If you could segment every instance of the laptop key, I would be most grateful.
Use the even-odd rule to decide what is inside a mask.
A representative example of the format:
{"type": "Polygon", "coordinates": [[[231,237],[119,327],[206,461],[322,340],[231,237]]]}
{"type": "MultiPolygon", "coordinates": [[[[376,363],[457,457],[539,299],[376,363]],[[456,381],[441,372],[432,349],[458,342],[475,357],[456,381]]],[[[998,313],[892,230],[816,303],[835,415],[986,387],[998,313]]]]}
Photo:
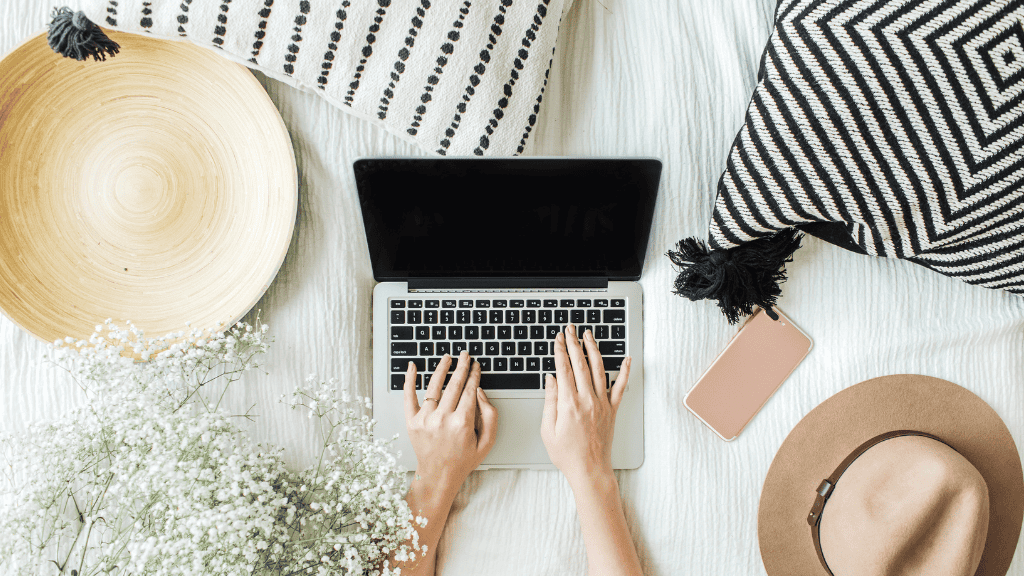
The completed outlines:
{"type": "Polygon", "coordinates": [[[535,299],[531,300],[527,300],[525,305],[529,308],[537,308],[541,307],[541,300],[538,300],[535,299]]]}
{"type": "Polygon", "coordinates": [[[474,340],[479,338],[479,326],[467,326],[465,329],[465,337],[468,339],[474,340]]]}
{"type": "Polygon", "coordinates": [[[418,372],[421,373],[425,371],[426,367],[426,362],[425,358],[391,358],[391,368],[392,372],[399,372],[404,374],[408,368],[408,364],[411,360],[415,364],[418,372]]]}
{"type": "Polygon", "coordinates": [[[542,371],[549,373],[556,371],[554,359],[553,357],[544,357],[542,360],[542,371]]]}
{"type": "Polygon", "coordinates": [[[493,300],[491,305],[495,308],[507,308],[507,300],[493,300]]]}
{"type": "Polygon", "coordinates": [[[432,340],[443,340],[447,339],[447,329],[443,326],[436,326],[432,328],[432,340]]]}
{"type": "Polygon", "coordinates": [[[440,362],[439,356],[434,358],[429,358],[427,364],[428,372],[433,373],[437,368],[440,362]]]}
{"type": "Polygon", "coordinates": [[[619,370],[624,359],[624,356],[602,356],[604,367],[606,371],[619,370]]]}
{"type": "Polygon", "coordinates": [[[459,326],[452,326],[448,328],[448,339],[462,339],[463,327],[459,326]]]}
{"type": "Polygon", "coordinates": [[[468,349],[468,346],[466,342],[452,342],[452,352],[453,359],[456,359],[461,352],[468,349]]]}
{"type": "Polygon", "coordinates": [[[495,326],[482,326],[481,329],[481,339],[487,340],[491,339],[495,339],[495,326]]]}
{"type": "Polygon", "coordinates": [[[514,327],[513,332],[513,338],[519,340],[524,340],[528,338],[528,327],[523,325],[519,325],[514,327]]]}
{"type": "Polygon", "coordinates": [[[543,306],[549,308],[553,308],[557,307],[558,303],[557,300],[551,299],[547,299],[543,301],[543,306]]]}
{"type": "Polygon", "coordinates": [[[578,299],[576,303],[576,306],[582,308],[587,308],[591,307],[591,300],[589,299],[578,299]]]}
{"type": "Polygon", "coordinates": [[[601,310],[588,310],[586,313],[586,322],[594,324],[601,322],[601,310]]]}
{"type": "Polygon", "coordinates": [[[422,311],[418,310],[410,310],[407,314],[407,323],[412,324],[420,324],[422,321],[422,311]]]}
{"type": "Polygon", "coordinates": [[[441,356],[451,353],[451,344],[447,342],[439,342],[435,344],[435,353],[441,356]]]}
{"type": "Polygon", "coordinates": [[[489,308],[490,306],[490,301],[488,300],[476,300],[475,303],[476,308],[489,308]]]}
{"type": "Polygon", "coordinates": [[[568,311],[559,309],[554,311],[554,319],[555,323],[562,325],[567,324],[569,320],[567,319],[569,318],[568,311]]]}
{"type": "Polygon", "coordinates": [[[469,324],[470,322],[471,315],[469,310],[458,310],[456,315],[457,323],[462,324],[469,324]]]}
{"type": "Polygon", "coordinates": [[[608,303],[609,304],[607,299],[597,299],[595,300],[594,301],[594,307],[608,307],[608,303]]]}
{"type": "Polygon", "coordinates": [[[429,324],[438,324],[438,314],[436,310],[426,310],[424,313],[424,323],[429,324]]]}
{"type": "Polygon", "coordinates": [[[406,304],[407,303],[403,300],[391,300],[391,308],[405,308],[406,304]]]}
{"type": "Polygon", "coordinates": [[[526,359],[526,370],[535,372],[540,370],[540,359],[536,357],[530,357],[526,359]]]}
{"type": "Polygon", "coordinates": [[[430,340],[430,327],[424,326],[415,326],[415,340],[430,340]]]}
{"type": "Polygon", "coordinates": [[[512,338],[511,326],[505,325],[498,327],[498,339],[503,340],[508,340],[512,338]]]}
{"type": "Polygon", "coordinates": [[[612,299],[610,305],[614,308],[621,308],[625,306],[625,300],[623,299],[612,299]]]}
{"type": "Polygon", "coordinates": [[[579,325],[577,333],[578,338],[582,339],[587,330],[593,331],[593,327],[589,325],[579,325]]]}
{"type": "Polygon", "coordinates": [[[415,356],[417,352],[417,346],[415,342],[393,342],[391,346],[391,356],[415,356]]]}
{"type": "Polygon", "coordinates": [[[491,356],[496,356],[500,354],[500,346],[498,342],[486,342],[484,347],[486,355],[491,356]]]}
{"type": "Polygon", "coordinates": [[[459,308],[472,308],[473,306],[473,300],[459,300],[458,303],[459,308]]]}
{"type": "Polygon", "coordinates": [[[478,341],[469,342],[469,348],[468,348],[470,356],[474,357],[483,355],[484,351],[483,343],[478,341]]]}
{"type": "Polygon", "coordinates": [[[570,321],[575,324],[580,324],[585,322],[585,310],[576,310],[570,311],[570,321]]]}
{"type": "Polygon", "coordinates": [[[434,354],[434,344],[431,342],[421,342],[419,347],[419,351],[420,355],[425,356],[430,356],[434,354]]]}
{"type": "Polygon", "coordinates": [[[456,308],[456,301],[454,300],[443,300],[442,305],[443,308],[449,308],[453,309],[456,308]]]}
{"type": "Polygon", "coordinates": [[[504,318],[503,312],[500,310],[491,310],[489,317],[490,318],[489,322],[492,324],[501,324],[504,318]]]}
{"type": "Polygon", "coordinates": [[[478,324],[487,324],[487,312],[483,310],[474,310],[472,315],[473,319],[473,323],[478,324]]]}
{"type": "Polygon", "coordinates": [[[611,309],[609,310],[603,310],[603,323],[609,323],[607,324],[618,323],[625,323],[625,309],[611,309]]]}
{"type": "Polygon", "coordinates": [[[391,331],[391,340],[413,340],[413,326],[392,326],[391,331]]]}
{"type": "Polygon", "coordinates": [[[557,325],[548,325],[546,328],[546,339],[550,340],[554,340],[560,332],[560,327],[557,325]]]}
{"type": "Polygon", "coordinates": [[[522,320],[524,324],[532,324],[536,322],[536,310],[525,310],[522,314],[522,320]]]}
{"type": "Polygon", "coordinates": [[[625,326],[621,325],[616,325],[611,327],[611,337],[615,339],[625,339],[625,326]]]}
{"type": "Polygon", "coordinates": [[[625,341],[603,341],[599,343],[599,351],[602,356],[607,355],[625,355],[625,341]]]}
{"type": "MultiPolygon", "coordinates": [[[[498,357],[493,359],[493,371],[503,372],[508,370],[508,358],[498,357]]],[[[485,378],[481,378],[482,383],[485,378]]]]}
{"type": "Polygon", "coordinates": [[[486,372],[491,370],[491,359],[487,357],[481,357],[476,359],[479,362],[482,372],[486,372]]]}
{"type": "Polygon", "coordinates": [[[606,325],[600,325],[595,327],[595,331],[594,334],[596,339],[600,340],[609,338],[609,327],[606,325]]]}
{"type": "Polygon", "coordinates": [[[425,307],[429,309],[434,307],[434,309],[438,308],[440,304],[438,300],[426,300],[425,303],[425,307]]]}
{"type": "Polygon", "coordinates": [[[408,307],[412,309],[419,309],[423,307],[423,303],[422,300],[408,300],[408,307]]]}
{"type": "Polygon", "coordinates": [[[401,324],[405,323],[405,312],[400,310],[393,310],[390,315],[391,323],[394,324],[401,324]]]}
{"type": "Polygon", "coordinates": [[[539,323],[546,324],[550,324],[552,321],[552,310],[540,310],[538,318],[539,323]]]}
{"type": "Polygon", "coordinates": [[[544,339],[544,327],[539,325],[530,326],[530,339],[535,340],[540,340],[544,339]]]}
{"type": "Polygon", "coordinates": [[[454,310],[441,310],[440,319],[441,323],[446,324],[454,324],[454,310]]]}
{"type": "Polygon", "coordinates": [[[511,356],[516,353],[515,344],[514,342],[501,342],[502,355],[507,356],[511,356]]]}
{"type": "Polygon", "coordinates": [[[525,304],[523,300],[511,300],[508,305],[512,308],[523,308],[525,304]]]}
{"type": "Polygon", "coordinates": [[[505,323],[510,324],[518,324],[519,322],[520,315],[518,310],[508,310],[505,314],[505,323]]]}
{"type": "Polygon", "coordinates": [[[562,308],[570,308],[574,307],[574,300],[570,299],[564,299],[560,300],[559,305],[562,308]]]}
{"type": "Polygon", "coordinates": [[[481,375],[480,388],[487,390],[498,389],[539,389],[540,385],[540,380],[538,374],[518,373],[501,373],[499,374],[491,373],[481,375]]]}
{"type": "Polygon", "coordinates": [[[404,390],[405,375],[403,374],[393,374],[391,378],[391,390],[404,390]]]}
{"type": "Polygon", "coordinates": [[[517,345],[517,354],[521,356],[529,356],[532,352],[532,344],[529,342],[519,342],[517,345]]]}
{"type": "Polygon", "coordinates": [[[534,346],[533,354],[535,354],[539,356],[543,356],[548,354],[549,347],[549,343],[545,341],[540,342],[534,342],[533,346],[534,346]]]}
{"type": "Polygon", "coordinates": [[[519,357],[514,357],[509,359],[510,371],[523,371],[525,366],[524,359],[519,357]]]}

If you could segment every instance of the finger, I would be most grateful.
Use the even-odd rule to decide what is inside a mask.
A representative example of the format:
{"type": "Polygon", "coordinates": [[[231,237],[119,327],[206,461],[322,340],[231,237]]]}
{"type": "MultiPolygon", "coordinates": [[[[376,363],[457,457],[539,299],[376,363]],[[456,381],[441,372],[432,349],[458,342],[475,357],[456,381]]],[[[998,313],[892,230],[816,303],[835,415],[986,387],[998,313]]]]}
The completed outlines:
{"type": "Polygon", "coordinates": [[[449,354],[445,354],[440,360],[432,375],[424,399],[424,409],[432,411],[438,408],[444,381],[451,363],[451,358],[449,354]],[[431,398],[438,401],[426,402],[431,398]]]}
{"type": "Polygon", "coordinates": [[[566,337],[568,355],[571,363],[575,383],[579,394],[593,397],[594,391],[589,367],[581,346],[579,340],[576,335],[576,327],[572,324],[568,324],[565,331],[566,337]]]}
{"type": "Polygon", "coordinates": [[[610,399],[612,408],[617,411],[618,407],[621,402],[628,381],[631,363],[631,357],[627,356],[623,361],[617,378],[610,391],[610,399]]]}
{"type": "Polygon", "coordinates": [[[478,436],[478,443],[477,447],[478,453],[481,457],[486,455],[492,448],[496,439],[498,414],[496,409],[489,401],[483,389],[477,388],[477,396],[481,423],[481,427],[478,436]]]}
{"type": "Polygon", "coordinates": [[[547,427],[553,430],[557,415],[557,382],[556,378],[549,374],[545,374],[545,402],[542,414],[542,427],[547,427]]]}
{"type": "Polygon", "coordinates": [[[469,375],[457,407],[456,412],[461,414],[468,418],[475,418],[477,410],[477,395],[476,390],[479,388],[481,369],[479,362],[473,361],[469,370],[469,375]]]}
{"type": "Polygon", "coordinates": [[[405,414],[407,423],[412,420],[415,415],[420,411],[415,389],[415,385],[417,374],[416,368],[414,363],[410,361],[408,367],[404,384],[404,398],[405,414]]]}
{"type": "Polygon", "coordinates": [[[601,354],[600,354],[598,345],[592,332],[589,328],[584,335],[584,344],[586,348],[589,362],[594,391],[597,397],[603,399],[608,399],[606,387],[606,377],[601,354]]]}
{"type": "Polygon", "coordinates": [[[458,366],[448,382],[447,386],[444,390],[440,403],[440,407],[450,412],[454,412],[457,406],[464,387],[469,369],[469,358],[468,351],[464,350],[460,353],[458,366]]]}
{"type": "Polygon", "coordinates": [[[564,334],[560,333],[556,335],[554,346],[555,350],[555,357],[556,375],[558,382],[561,386],[560,394],[557,394],[557,401],[560,406],[566,406],[575,403],[578,395],[572,369],[566,348],[564,334]]]}

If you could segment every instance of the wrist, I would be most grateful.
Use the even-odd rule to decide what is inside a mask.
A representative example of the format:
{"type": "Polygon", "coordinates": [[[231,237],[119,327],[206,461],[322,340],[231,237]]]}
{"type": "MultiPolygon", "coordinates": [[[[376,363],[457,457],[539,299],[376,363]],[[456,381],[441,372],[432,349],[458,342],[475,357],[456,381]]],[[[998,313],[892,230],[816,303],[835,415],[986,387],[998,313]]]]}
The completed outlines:
{"type": "Polygon", "coordinates": [[[618,493],[619,487],[615,476],[612,469],[610,468],[594,471],[590,471],[567,478],[571,488],[578,501],[581,497],[592,496],[602,496],[611,492],[618,493]]]}
{"type": "Polygon", "coordinates": [[[450,506],[461,487],[463,480],[458,480],[443,472],[420,471],[416,470],[408,492],[416,493],[421,501],[433,508],[439,506],[450,506]]]}

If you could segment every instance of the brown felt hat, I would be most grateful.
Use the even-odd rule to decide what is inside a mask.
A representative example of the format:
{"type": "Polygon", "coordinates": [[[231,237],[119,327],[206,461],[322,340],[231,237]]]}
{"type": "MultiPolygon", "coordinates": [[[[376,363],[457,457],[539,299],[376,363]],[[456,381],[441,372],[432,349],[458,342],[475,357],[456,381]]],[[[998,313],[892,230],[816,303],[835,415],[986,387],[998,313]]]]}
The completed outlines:
{"type": "Polygon", "coordinates": [[[897,375],[877,378],[847,388],[822,403],[800,421],[780,447],[765,479],[759,506],[758,531],[762,559],[769,576],[872,574],[930,574],[1004,576],[1013,558],[1024,515],[1024,481],[1019,454],[1010,433],[996,412],[976,395],[957,385],[937,378],[915,375],[897,375]],[[820,538],[820,557],[812,533],[820,538]]]}

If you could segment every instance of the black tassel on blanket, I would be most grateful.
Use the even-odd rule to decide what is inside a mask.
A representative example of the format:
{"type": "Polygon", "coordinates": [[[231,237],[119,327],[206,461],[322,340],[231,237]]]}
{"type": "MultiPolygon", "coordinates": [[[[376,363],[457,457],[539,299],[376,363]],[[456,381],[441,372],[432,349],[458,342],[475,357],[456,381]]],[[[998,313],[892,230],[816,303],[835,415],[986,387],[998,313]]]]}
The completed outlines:
{"type": "Polygon", "coordinates": [[[737,323],[741,315],[751,314],[755,306],[761,307],[772,319],[779,319],[772,308],[781,292],[778,284],[786,280],[784,265],[792,260],[792,254],[799,248],[802,235],[794,229],[787,229],[768,237],[751,241],[737,247],[726,250],[710,250],[703,241],[696,238],[687,238],[678,242],[676,251],[668,251],[667,256],[681,270],[675,282],[674,293],[694,301],[705,299],[717,300],[719,306],[731,324],[737,323]]]}
{"type": "Polygon", "coordinates": [[[69,7],[54,8],[47,36],[48,44],[54,51],[63,56],[81,61],[91,56],[96,60],[105,60],[107,55],[114,56],[119,50],[119,45],[108,37],[103,31],[86,17],[83,12],[73,12],[69,7]]]}

